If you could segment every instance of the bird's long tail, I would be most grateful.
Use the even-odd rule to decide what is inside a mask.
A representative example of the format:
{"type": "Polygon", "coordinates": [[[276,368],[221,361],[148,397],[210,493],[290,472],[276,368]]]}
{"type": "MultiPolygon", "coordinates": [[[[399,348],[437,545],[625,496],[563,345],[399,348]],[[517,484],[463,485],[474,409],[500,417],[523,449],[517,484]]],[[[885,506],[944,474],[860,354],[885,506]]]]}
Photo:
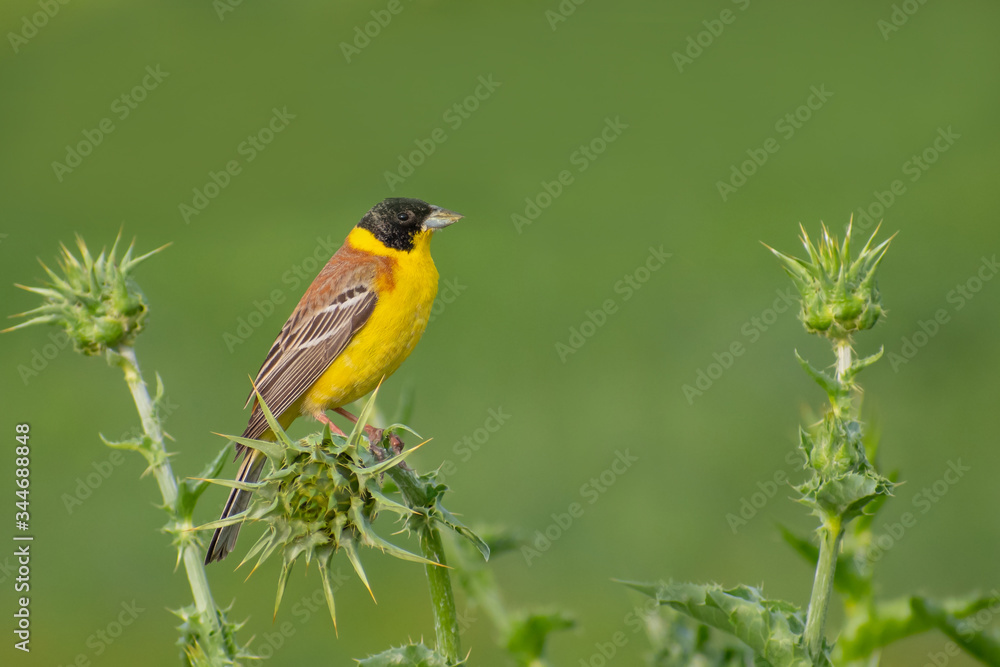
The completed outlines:
{"type": "MultiPolygon", "coordinates": [[[[205,564],[222,560],[234,549],[242,523],[216,528],[206,555],[205,564]]],[[[253,483],[258,480],[267,457],[259,451],[251,449],[247,453],[238,472],[237,481],[249,483],[253,483]]],[[[226,503],[220,519],[225,519],[238,514],[246,510],[252,497],[252,492],[234,488],[231,492],[226,503]]]]}

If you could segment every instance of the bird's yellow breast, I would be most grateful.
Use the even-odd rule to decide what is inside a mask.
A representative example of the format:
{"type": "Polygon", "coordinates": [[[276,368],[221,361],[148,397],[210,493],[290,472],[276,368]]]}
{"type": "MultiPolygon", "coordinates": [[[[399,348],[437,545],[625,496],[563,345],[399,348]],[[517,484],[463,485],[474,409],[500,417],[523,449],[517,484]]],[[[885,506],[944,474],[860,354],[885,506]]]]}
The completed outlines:
{"type": "Polygon", "coordinates": [[[350,403],[372,391],[384,377],[391,375],[410,354],[425,330],[437,290],[439,275],[430,254],[430,231],[420,232],[415,236],[413,249],[407,252],[387,248],[367,230],[355,227],[345,241],[356,249],[386,258],[376,277],[377,302],[369,319],[354,336],[343,351],[323,374],[303,395],[300,409],[302,414],[314,414],[350,403]]]}

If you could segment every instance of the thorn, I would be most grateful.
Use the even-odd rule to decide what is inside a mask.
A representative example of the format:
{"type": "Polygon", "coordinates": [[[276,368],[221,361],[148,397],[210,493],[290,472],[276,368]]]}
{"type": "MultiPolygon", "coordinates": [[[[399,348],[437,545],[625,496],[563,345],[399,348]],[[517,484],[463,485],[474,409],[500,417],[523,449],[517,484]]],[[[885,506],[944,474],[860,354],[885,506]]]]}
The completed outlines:
{"type": "MultiPolygon", "coordinates": [[[[260,565],[260,564],[259,560],[258,562],[250,572],[244,581],[244,583],[249,580],[249,579],[260,565]]],[[[238,564],[237,568],[237,570],[239,566],[238,564]]]]}
{"type": "Polygon", "coordinates": [[[377,599],[376,599],[372,590],[367,581],[363,579],[363,582],[371,597],[373,601],[376,605],[378,604],[377,599]]]}

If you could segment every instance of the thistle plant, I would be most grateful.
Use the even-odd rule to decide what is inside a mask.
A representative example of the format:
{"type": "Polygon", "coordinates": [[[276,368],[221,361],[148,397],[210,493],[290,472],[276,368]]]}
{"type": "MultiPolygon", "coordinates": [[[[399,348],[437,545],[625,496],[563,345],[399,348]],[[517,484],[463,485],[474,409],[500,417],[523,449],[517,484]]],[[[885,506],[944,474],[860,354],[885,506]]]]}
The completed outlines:
{"type": "MultiPolygon", "coordinates": [[[[881,474],[873,463],[876,442],[860,419],[858,373],[879,360],[882,350],[864,358],[855,356],[854,337],[873,328],[885,313],[875,277],[892,238],[874,244],[878,228],[855,256],[851,245],[852,228],[849,224],[842,244],[823,226],[818,244],[802,229],[805,260],[770,249],[797,287],[800,297],[799,319],[808,333],[825,337],[832,346],[833,364],[820,370],[795,353],[800,366],[824,390],[829,403],[821,417],[800,429],[799,442],[808,479],[793,488],[798,501],[819,521],[815,542],[783,530],[786,541],[816,568],[809,603],[805,611],[788,602],[767,599],[760,589],[743,585],[727,588],[717,585],[628,583],[667,607],[712,628],[734,635],[752,650],[758,663],[775,667],[843,664],[876,667],[882,646],[929,629],[939,628],[970,654],[988,664],[1000,665],[1000,643],[981,628],[962,633],[962,620],[989,605],[992,599],[977,595],[939,601],[919,596],[882,602],[874,596],[871,525],[875,514],[893,494],[894,480],[881,474]],[[842,637],[835,645],[826,640],[826,621],[834,589],[843,595],[846,621],[842,637]],[[847,535],[846,558],[838,558],[847,535]]],[[[704,664],[719,664],[700,653],[704,664]]]]}
{"type": "MultiPolygon", "coordinates": [[[[183,563],[193,598],[193,604],[173,612],[182,620],[180,641],[187,665],[233,665],[237,659],[251,656],[234,640],[240,624],[232,623],[214,601],[203,565],[202,547],[193,527],[192,516],[196,502],[209,484],[198,480],[178,480],[174,475],[164,443],[163,421],[160,408],[164,394],[163,383],[158,375],[155,395],[151,396],[140,370],[134,347],[135,339],[144,329],[148,308],[145,298],[132,277],[137,266],[166,247],[162,247],[140,256],[134,256],[134,242],[118,257],[120,234],[109,252],[102,251],[95,259],[82,238],[77,237],[78,257],[63,245],[57,272],[41,263],[51,282],[41,287],[17,286],[43,297],[43,305],[19,315],[28,319],[4,332],[45,324],[58,326],[66,332],[78,352],[90,356],[102,356],[112,365],[122,369],[142,423],[143,435],[121,442],[102,441],[110,447],[135,451],[142,455],[158,484],[168,520],[162,531],[170,535],[177,553],[177,565],[183,563]]],[[[218,473],[225,460],[223,450],[205,469],[199,477],[209,477],[218,473]]]]}
{"type": "Polygon", "coordinates": [[[796,353],[799,363],[827,394],[830,406],[820,421],[800,430],[800,443],[811,478],[796,488],[799,499],[820,520],[818,561],[803,637],[806,653],[815,662],[827,652],[824,630],[840,545],[846,525],[864,511],[865,507],[877,497],[891,495],[893,484],[876,471],[868,459],[863,444],[863,431],[856,399],[859,389],[855,381],[857,374],[880,358],[882,350],[868,357],[855,359],[851,336],[874,327],[884,312],[875,279],[876,272],[892,238],[873,246],[876,230],[855,259],[851,257],[851,224],[842,245],[824,227],[817,247],[802,227],[802,241],[809,260],[794,258],[770,248],[792,279],[801,296],[800,319],[808,332],[825,336],[832,343],[835,362],[833,375],[816,369],[796,353]]]}
{"type": "Polygon", "coordinates": [[[753,652],[744,644],[727,635],[716,632],[681,613],[670,609],[661,609],[659,613],[651,612],[644,615],[643,619],[645,631],[653,648],[648,661],[650,667],[752,667],[755,661],[753,652]]]}
{"type": "Polygon", "coordinates": [[[335,441],[326,433],[311,435],[297,442],[268,443],[267,453],[275,467],[273,472],[254,484],[216,480],[212,482],[254,491],[259,500],[247,514],[202,526],[210,529],[247,520],[261,522],[267,530],[244,558],[244,563],[257,557],[256,569],[275,553],[280,553],[282,562],[275,605],[276,616],[292,566],[301,557],[307,566],[316,560],[333,623],[336,628],[336,612],[329,574],[331,561],[336,552],[343,550],[367,588],[371,591],[359,555],[359,546],[376,546],[391,554],[418,560],[422,559],[387,542],[377,535],[371,525],[377,515],[385,511],[407,514],[406,508],[381,495],[376,478],[386,467],[399,464],[401,456],[380,466],[365,467],[357,448],[353,443],[335,441]]]}
{"type": "MultiPolygon", "coordinates": [[[[433,472],[418,475],[404,460],[417,448],[402,451],[395,434],[411,430],[401,424],[370,430],[376,395],[370,397],[349,437],[332,435],[329,428],[293,442],[258,396],[276,442],[256,441],[232,436],[196,478],[178,479],[171,468],[163,427],[164,386],[158,375],[152,396],[141,373],[133,345],[146,324],[148,304],[133,280],[134,268],[162,249],[135,257],[132,244],[119,255],[120,241],[94,257],[80,238],[77,255],[63,247],[57,271],[42,265],[49,277],[47,286],[23,288],[44,298],[42,305],[21,315],[26,320],[8,331],[46,323],[63,328],[80,353],[102,357],[122,370],[143,425],[142,436],[105,445],[141,453],[159,486],[178,567],[183,563],[193,602],[173,612],[180,618],[182,657],[186,665],[205,667],[235,666],[257,658],[235,639],[240,627],[215,603],[205,575],[199,530],[241,521],[260,524],[265,530],[243,560],[258,567],[274,556],[281,559],[274,610],[277,615],[290,573],[297,561],[316,562],[334,627],[337,618],[330,572],[332,559],[342,552],[368,590],[373,591],[361,562],[363,547],[424,565],[435,628],[434,647],[416,641],[360,660],[361,667],[449,667],[465,664],[451,576],[454,571],[473,607],[483,610],[496,626],[501,644],[519,666],[545,667],[547,640],[552,632],[572,627],[573,621],[561,611],[514,613],[507,611],[492,572],[483,566],[491,551],[509,550],[517,541],[505,532],[482,540],[441,504],[447,489],[433,472]],[[243,514],[195,528],[191,519],[199,499],[211,483],[253,491],[256,499],[243,514]],[[254,484],[217,479],[228,453],[230,440],[261,451],[270,463],[270,471],[254,484]],[[418,549],[406,550],[375,532],[378,517],[393,514],[416,539],[418,549]],[[458,536],[451,569],[444,548],[443,529],[458,536]]],[[[936,628],[973,658],[1000,667],[1000,637],[978,622],[977,613],[998,608],[1000,593],[936,599],[921,594],[880,600],[874,578],[878,547],[872,528],[875,516],[892,496],[897,474],[883,475],[876,468],[878,437],[861,419],[857,375],[880,359],[881,351],[866,357],[855,355],[854,338],[874,327],[886,314],[875,278],[891,239],[875,244],[876,232],[854,256],[849,225],[842,244],[823,228],[817,244],[803,231],[804,260],[770,249],[796,285],[802,299],[799,318],[808,333],[826,338],[832,349],[832,364],[818,369],[795,353],[804,371],[821,387],[829,401],[821,415],[800,428],[798,445],[804,455],[806,479],[792,490],[819,525],[810,539],[783,528],[784,540],[816,569],[808,607],[768,598],[756,587],[662,583],[629,583],[670,612],[647,618],[647,630],[654,644],[653,665],[770,665],[774,667],[877,666],[884,645],[936,628]],[[835,643],[827,640],[826,619],[835,590],[844,604],[844,624],[835,643]]]]}
{"type": "Polygon", "coordinates": [[[178,565],[184,564],[194,603],[172,612],[181,619],[179,642],[185,663],[193,667],[220,667],[258,659],[234,639],[242,625],[228,621],[228,610],[216,606],[205,573],[201,540],[192,520],[196,503],[212,482],[256,491],[255,502],[244,514],[200,527],[209,528],[245,519],[263,524],[268,528],[244,560],[257,559],[257,567],[278,552],[282,560],[275,605],[277,613],[289,574],[296,561],[317,562],[329,611],[336,628],[336,615],[329,566],[334,555],[343,551],[370,592],[358,549],[363,546],[424,565],[430,588],[436,643],[433,649],[418,643],[390,650],[362,661],[363,665],[463,665],[455,603],[440,530],[444,526],[465,538],[484,559],[490,554],[488,546],[440,504],[447,487],[437,482],[435,472],[419,475],[403,463],[416,447],[396,456],[385,445],[407,426],[396,424],[384,430],[382,442],[361,443],[374,409],[375,394],[367,403],[350,437],[332,436],[329,429],[293,442],[275,421],[261,397],[260,403],[278,440],[274,443],[229,436],[226,444],[197,477],[178,480],[173,473],[164,441],[162,406],[165,387],[157,374],[155,394],[151,396],[138,364],[134,344],[145,325],[149,306],[133,279],[134,268],[164,248],[135,257],[133,243],[119,257],[120,235],[110,250],[94,257],[82,239],[77,237],[79,257],[63,245],[57,272],[42,264],[50,283],[39,287],[20,287],[45,298],[42,305],[19,316],[27,319],[6,332],[47,323],[63,328],[81,354],[105,357],[109,364],[121,368],[143,425],[142,436],[121,442],[102,441],[110,447],[135,451],[143,456],[160,489],[168,521],[163,531],[171,535],[178,565]],[[229,440],[261,450],[272,463],[272,472],[253,485],[216,479],[230,451],[229,440]],[[403,519],[404,530],[417,534],[421,555],[411,553],[380,537],[372,527],[376,518],[387,511],[403,519]]]}
{"type": "MultiPolygon", "coordinates": [[[[417,655],[440,660],[442,665],[461,665],[457,613],[438,527],[445,526],[468,540],[484,559],[489,557],[489,546],[440,504],[445,487],[434,483],[434,474],[419,476],[402,463],[418,446],[392,457],[380,443],[361,444],[375,405],[377,390],[367,402],[348,438],[332,435],[328,426],[321,432],[293,442],[273,417],[261,395],[257,398],[277,441],[273,442],[230,436],[226,438],[263,452],[273,466],[270,473],[254,484],[216,479],[205,481],[255,492],[254,500],[246,512],[199,527],[211,529],[244,521],[259,522],[267,526],[263,535],[244,557],[244,563],[257,557],[257,567],[277,552],[283,556],[274,610],[276,616],[292,566],[300,559],[307,565],[316,560],[327,604],[336,629],[336,608],[329,574],[331,560],[342,551],[367,589],[375,598],[360,559],[359,546],[372,547],[397,558],[422,563],[427,569],[437,641],[434,652],[419,644],[392,650],[368,660],[385,659],[388,664],[410,664],[390,661],[410,659],[417,655]],[[414,554],[380,537],[371,524],[386,511],[404,520],[404,530],[418,534],[422,555],[414,554]],[[393,489],[387,491],[382,480],[385,474],[394,481],[393,489]],[[402,502],[389,497],[394,489],[399,489],[402,502]]],[[[407,427],[395,425],[383,430],[383,442],[394,432],[407,427]]]]}

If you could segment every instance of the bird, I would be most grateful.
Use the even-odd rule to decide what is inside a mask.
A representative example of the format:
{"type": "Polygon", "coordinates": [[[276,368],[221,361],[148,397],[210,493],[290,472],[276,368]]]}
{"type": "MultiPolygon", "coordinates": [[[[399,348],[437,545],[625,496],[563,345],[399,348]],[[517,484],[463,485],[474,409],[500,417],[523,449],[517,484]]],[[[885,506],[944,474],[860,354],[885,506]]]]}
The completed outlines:
{"type": "MultiPolygon", "coordinates": [[[[439,275],[430,253],[431,236],[464,216],[413,198],[387,198],[370,209],[360,220],[302,296],[267,353],[245,406],[254,403],[243,438],[276,440],[256,399],[258,392],[283,429],[300,416],[310,416],[340,435],[344,434],[325,413],[332,409],[354,420],[343,407],[368,394],[396,370],[416,346],[426,327],[436,295],[439,275]]],[[[234,549],[242,522],[216,528],[205,557],[206,564],[222,560],[234,549]]],[[[236,480],[250,484],[259,480],[266,458],[262,452],[237,444],[236,461],[243,457],[236,480]]],[[[233,488],[220,517],[221,521],[247,510],[253,492],[233,488]]]]}

